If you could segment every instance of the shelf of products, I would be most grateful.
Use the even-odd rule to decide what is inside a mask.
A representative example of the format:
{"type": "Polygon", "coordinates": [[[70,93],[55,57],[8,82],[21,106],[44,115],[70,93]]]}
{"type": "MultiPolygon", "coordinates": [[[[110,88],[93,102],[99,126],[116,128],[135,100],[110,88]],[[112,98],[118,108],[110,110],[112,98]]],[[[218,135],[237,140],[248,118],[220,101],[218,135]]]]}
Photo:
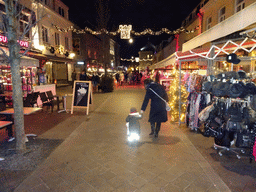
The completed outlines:
{"type": "MultiPolygon", "coordinates": [[[[27,94],[33,91],[33,86],[34,85],[36,84],[36,68],[34,67],[21,67],[20,70],[22,87],[23,95],[26,97],[27,94]]],[[[11,67],[7,65],[1,65],[0,68],[0,84],[2,85],[1,92],[12,92],[13,90],[12,82],[11,67]]],[[[7,105],[12,105],[12,103],[8,104],[10,103],[7,102],[12,100],[12,97],[10,96],[6,96],[7,105]]]]}

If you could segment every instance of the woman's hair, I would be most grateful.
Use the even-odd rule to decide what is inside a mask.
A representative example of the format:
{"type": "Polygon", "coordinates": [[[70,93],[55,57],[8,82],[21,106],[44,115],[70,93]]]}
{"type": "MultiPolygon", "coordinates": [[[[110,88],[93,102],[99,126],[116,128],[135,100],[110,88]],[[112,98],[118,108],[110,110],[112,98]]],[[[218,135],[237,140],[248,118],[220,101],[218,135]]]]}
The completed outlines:
{"type": "Polygon", "coordinates": [[[148,78],[144,80],[144,85],[151,84],[149,83],[153,82],[153,80],[149,78],[148,78]]]}

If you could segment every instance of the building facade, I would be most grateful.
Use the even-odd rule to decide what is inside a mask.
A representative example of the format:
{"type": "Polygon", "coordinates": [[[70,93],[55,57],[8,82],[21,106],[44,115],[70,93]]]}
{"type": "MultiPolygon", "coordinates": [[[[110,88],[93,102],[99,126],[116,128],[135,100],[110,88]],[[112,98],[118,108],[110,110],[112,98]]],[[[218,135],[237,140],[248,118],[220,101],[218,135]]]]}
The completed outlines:
{"type": "Polygon", "coordinates": [[[67,84],[71,79],[71,74],[73,69],[74,61],[72,60],[73,56],[72,35],[72,31],[67,31],[63,32],[58,28],[65,29],[73,25],[73,23],[69,21],[69,16],[68,12],[69,8],[60,0],[41,0],[35,5],[38,6],[37,11],[37,18],[41,19],[36,28],[36,33],[34,41],[34,46],[38,48],[42,52],[38,55],[36,55],[40,62],[40,67],[45,69],[48,82],[49,83],[67,84]]]}
{"type": "Polygon", "coordinates": [[[156,48],[152,43],[148,42],[145,46],[140,49],[139,54],[139,71],[144,71],[148,68],[147,67],[151,66],[153,62],[153,57],[155,53],[156,49],[156,48]]]}
{"type": "Polygon", "coordinates": [[[161,61],[155,64],[154,67],[159,66],[165,66],[170,65],[170,62],[174,64],[177,59],[192,58],[198,57],[185,63],[195,65],[198,69],[202,66],[209,68],[208,72],[211,73],[215,72],[215,73],[232,70],[238,70],[241,66],[247,72],[255,72],[255,62],[254,58],[255,50],[252,49],[255,43],[252,36],[245,31],[251,31],[255,33],[256,21],[256,0],[202,0],[181,24],[185,31],[179,34],[178,46],[178,50],[172,52],[166,62],[161,61]],[[234,65],[227,63],[225,59],[227,54],[235,51],[238,56],[242,58],[240,65],[234,65]],[[246,36],[251,38],[246,39],[246,36]]]}

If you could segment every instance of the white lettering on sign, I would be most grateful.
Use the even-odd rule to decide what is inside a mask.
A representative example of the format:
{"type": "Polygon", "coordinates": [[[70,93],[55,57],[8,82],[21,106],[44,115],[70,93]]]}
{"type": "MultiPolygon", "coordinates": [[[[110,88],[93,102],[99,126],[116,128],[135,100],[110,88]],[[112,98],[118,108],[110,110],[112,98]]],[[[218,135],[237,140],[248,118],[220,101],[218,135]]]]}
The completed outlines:
{"type": "MultiPolygon", "coordinates": [[[[26,41],[21,41],[17,40],[17,41],[20,45],[20,46],[28,48],[29,46],[28,42],[26,41]]],[[[7,43],[8,42],[7,37],[3,36],[0,35],[0,42],[5,43],[7,43]]]]}

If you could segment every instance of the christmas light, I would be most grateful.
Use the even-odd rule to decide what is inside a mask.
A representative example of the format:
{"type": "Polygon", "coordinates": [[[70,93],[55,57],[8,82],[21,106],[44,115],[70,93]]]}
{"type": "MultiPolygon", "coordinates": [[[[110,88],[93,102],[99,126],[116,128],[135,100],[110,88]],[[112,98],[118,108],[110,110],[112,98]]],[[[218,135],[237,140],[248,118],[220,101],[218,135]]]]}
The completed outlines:
{"type": "MultiPolygon", "coordinates": [[[[178,70],[174,69],[173,72],[173,80],[171,84],[168,92],[169,104],[171,108],[171,111],[169,112],[171,117],[171,121],[179,121],[179,103],[180,101],[182,103],[186,103],[188,95],[188,93],[186,90],[185,86],[181,84],[181,88],[180,86],[181,92],[181,98],[179,102],[179,98],[179,74],[178,70]]],[[[182,104],[181,106],[181,110],[180,121],[182,122],[185,120],[186,104],[182,104]]]]}
{"type": "Polygon", "coordinates": [[[106,29],[102,29],[99,31],[94,31],[91,29],[87,27],[86,27],[83,29],[76,29],[72,26],[68,27],[64,29],[57,26],[58,25],[52,25],[60,32],[65,32],[72,31],[78,34],[89,33],[93,34],[94,35],[100,35],[104,33],[107,34],[115,36],[121,33],[121,37],[122,39],[122,34],[125,39],[129,39],[130,38],[129,35],[132,34],[136,36],[148,35],[156,35],[158,36],[165,33],[171,35],[173,35],[183,33],[193,33],[200,28],[197,26],[196,25],[195,29],[189,30],[187,30],[183,27],[181,27],[177,29],[172,31],[166,28],[163,28],[159,31],[153,31],[153,30],[148,28],[141,32],[135,32],[134,30],[130,30],[132,28],[128,26],[130,25],[122,25],[127,27],[130,31],[129,32],[128,34],[126,29],[122,33],[123,28],[122,26],[122,31],[120,28],[116,31],[112,32],[107,31],[106,29]]]}

